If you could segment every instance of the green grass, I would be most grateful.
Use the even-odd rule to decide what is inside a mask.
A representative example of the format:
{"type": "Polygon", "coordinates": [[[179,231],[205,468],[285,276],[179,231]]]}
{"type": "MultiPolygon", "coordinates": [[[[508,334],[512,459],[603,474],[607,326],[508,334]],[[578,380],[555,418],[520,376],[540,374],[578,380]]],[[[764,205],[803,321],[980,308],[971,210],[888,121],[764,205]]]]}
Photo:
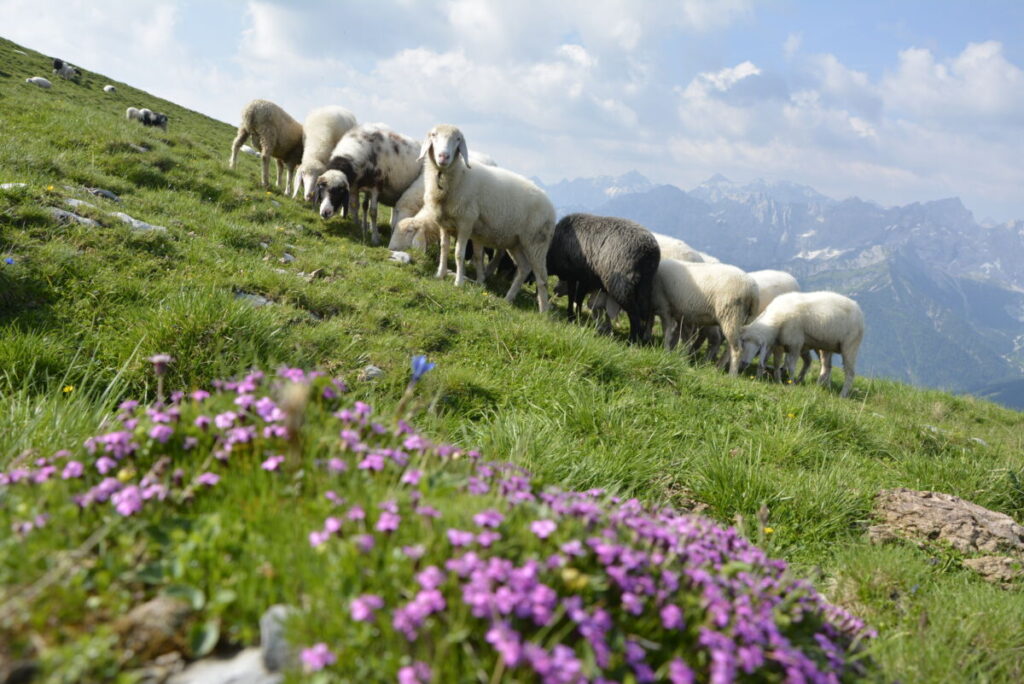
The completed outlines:
{"type": "MultiPolygon", "coordinates": [[[[0,255],[16,262],[0,268],[0,471],[28,449],[39,455],[82,445],[122,398],[154,396],[147,357],[160,351],[174,355],[167,386],[192,390],[253,367],[314,366],[347,379],[355,396],[388,414],[406,386],[409,356],[424,352],[439,364],[413,422],[426,434],[522,464],[544,481],[575,489],[601,487],[650,502],[701,506],[717,521],[741,519],[765,549],[814,579],[821,590],[880,629],[872,652],[884,679],[907,681],[1020,681],[1024,596],[987,585],[945,559],[942,549],[867,546],[864,533],[873,494],[896,486],[945,491],[1024,520],[1024,416],[988,402],[859,377],[850,400],[836,398],[841,372],[830,389],[778,386],[730,378],[657,348],[628,348],[621,330],[611,339],[566,322],[563,309],[539,316],[530,288],[511,306],[502,301],[503,285],[461,288],[433,279],[430,258],[403,267],[387,260],[388,250],[362,244],[353,224],[321,221],[311,208],[258,188],[258,163],[244,154],[235,172],[226,168],[233,128],[116,82],[116,95],[101,92],[107,80],[88,72],[80,85],[56,79],[50,92],[23,83],[27,76],[49,73],[48,59],[0,39],[0,182],[27,182],[26,189],[0,191],[0,255]],[[70,196],[97,206],[80,212],[101,222],[100,228],[60,225],[46,212],[70,196]],[[129,104],[169,113],[169,132],[144,128],[122,117],[129,104]],[[167,233],[137,233],[108,215],[116,210],[168,228],[167,233]],[[85,193],[81,186],[100,186],[121,195],[122,205],[85,193]],[[371,363],[385,370],[381,380],[357,382],[359,369],[371,363]],[[758,534],[754,521],[760,506],[768,506],[771,535],[758,534]],[[237,293],[264,295],[273,304],[255,308],[237,293]],[[310,282],[298,275],[319,269],[322,276],[310,282]]],[[[246,568],[284,564],[288,551],[272,544],[317,527],[324,512],[316,505],[296,504],[286,492],[249,483],[222,501],[204,501],[183,537],[211,543],[171,544],[164,549],[170,561],[232,548],[232,562],[246,568]],[[263,509],[235,520],[230,511],[248,496],[263,509]]],[[[256,615],[274,600],[303,601],[303,585],[317,580],[316,558],[303,554],[291,582],[275,584],[253,574],[237,578],[239,601],[226,610],[227,637],[251,643],[256,615]]],[[[110,565],[106,582],[82,588],[79,596],[100,595],[109,615],[132,604],[132,527],[127,522],[121,540],[93,562],[110,565]]],[[[85,659],[86,625],[84,614],[73,611],[60,629],[35,613],[0,628],[38,636],[67,662],[85,659]]],[[[24,551],[43,572],[46,557],[83,537],[48,528],[24,551]]],[[[0,559],[8,592],[28,584],[22,553],[0,559]]],[[[216,578],[230,570],[209,557],[203,563],[216,578]]],[[[0,489],[0,524],[12,516],[0,489]]]]}

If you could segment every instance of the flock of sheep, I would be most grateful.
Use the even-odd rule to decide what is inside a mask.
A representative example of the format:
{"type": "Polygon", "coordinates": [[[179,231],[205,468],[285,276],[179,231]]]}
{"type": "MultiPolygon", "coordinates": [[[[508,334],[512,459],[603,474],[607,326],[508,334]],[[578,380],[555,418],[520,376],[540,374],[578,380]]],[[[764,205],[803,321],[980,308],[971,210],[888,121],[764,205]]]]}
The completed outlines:
{"type": "Polygon", "coordinates": [[[249,139],[262,158],[261,185],[269,187],[269,161],[277,160],[277,186],[318,206],[322,218],[351,215],[378,245],[377,204],[392,206],[390,249],[401,250],[441,242],[437,278],[447,276],[450,241],[455,237],[455,286],[465,283],[467,245],[472,241],[475,279],[482,284],[508,253],[517,269],[505,298],[511,302],[532,273],[540,312],[549,309],[548,275],[560,278],[553,294],[569,296],[569,319],[579,317],[586,299],[602,330],[608,331],[621,310],[628,314],[631,343],[651,341],[654,317],[660,318],[665,348],[673,349],[682,338],[694,354],[707,339],[709,358],[736,375],[758,357],[758,375],[764,374],[769,354],[773,356],[774,378],[781,382],[783,367],[794,382],[803,382],[814,349],[821,359],[820,385],[830,384],[832,353],[842,354],[845,377],[840,396],[848,396],[854,380],[856,357],[864,332],[864,316],[855,301],[833,292],[802,292],[792,274],[771,270],[747,273],[691,248],[684,241],[654,233],[634,222],[619,218],[573,213],[556,222],[555,209],[544,191],[525,177],[497,166],[489,156],[470,152],[463,131],[452,125],[436,125],[421,142],[402,135],[382,124],[358,124],[353,113],[339,106],[315,108],[301,124],[273,102],[257,99],[245,106],[228,164],[234,169],[239,149],[249,139]],[[485,248],[493,253],[485,269],[485,248]],[[723,340],[728,350],[718,357],[723,340]],[[804,363],[796,373],[797,357],[804,363]]]}

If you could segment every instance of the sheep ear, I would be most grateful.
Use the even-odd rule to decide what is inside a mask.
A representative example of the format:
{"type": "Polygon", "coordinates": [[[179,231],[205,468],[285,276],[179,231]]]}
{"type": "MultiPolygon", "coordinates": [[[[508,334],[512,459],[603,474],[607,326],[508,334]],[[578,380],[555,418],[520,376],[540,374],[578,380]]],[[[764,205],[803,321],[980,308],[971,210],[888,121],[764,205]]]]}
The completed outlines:
{"type": "Polygon", "coordinates": [[[424,141],[421,147],[420,153],[416,161],[421,161],[425,159],[428,153],[432,147],[432,139],[428,136],[424,141]]]}
{"type": "Polygon", "coordinates": [[[465,164],[467,168],[470,168],[469,160],[468,155],[468,147],[466,142],[464,138],[460,136],[460,139],[458,147],[458,151],[462,156],[465,164]]]}

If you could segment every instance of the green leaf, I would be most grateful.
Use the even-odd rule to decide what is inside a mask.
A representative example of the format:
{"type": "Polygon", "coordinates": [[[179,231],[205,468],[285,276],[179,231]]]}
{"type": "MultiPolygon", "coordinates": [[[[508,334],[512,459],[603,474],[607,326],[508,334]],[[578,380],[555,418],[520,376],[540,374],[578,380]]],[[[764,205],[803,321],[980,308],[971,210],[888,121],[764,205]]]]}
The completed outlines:
{"type": "Polygon", "coordinates": [[[231,589],[224,588],[217,591],[211,601],[212,604],[225,606],[234,602],[237,598],[237,593],[231,589]]]}
{"type": "Polygon", "coordinates": [[[198,588],[191,585],[179,584],[171,585],[163,592],[169,596],[182,599],[189,603],[193,610],[198,611],[204,607],[206,602],[205,594],[198,588]]]}
{"type": "Polygon", "coordinates": [[[210,653],[216,645],[220,636],[220,624],[219,620],[212,620],[204,623],[198,623],[192,626],[189,635],[189,647],[192,657],[197,658],[202,657],[210,653]]]}

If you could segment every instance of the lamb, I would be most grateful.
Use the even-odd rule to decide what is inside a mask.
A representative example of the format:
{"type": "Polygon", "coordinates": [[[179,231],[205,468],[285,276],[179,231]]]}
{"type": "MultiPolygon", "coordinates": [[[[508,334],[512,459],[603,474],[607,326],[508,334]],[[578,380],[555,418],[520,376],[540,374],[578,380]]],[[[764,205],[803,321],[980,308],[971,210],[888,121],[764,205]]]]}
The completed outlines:
{"type": "Polygon", "coordinates": [[[65,80],[70,80],[78,78],[81,72],[76,68],[60,59],[54,57],[53,62],[53,72],[65,80]]]}
{"type": "Polygon", "coordinates": [[[285,191],[292,185],[295,169],[302,160],[303,152],[303,135],[302,126],[278,105],[267,100],[255,99],[247,104],[241,115],[241,122],[234,140],[229,161],[229,168],[234,169],[239,148],[251,137],[255,147],[262,153],[261,186],[265,188],[269,187],[269,165],[272,157],[277,161],[277,177],[275,185],[281,187],[283,169],[287,168],[287,178],[285,186],[281,189],[285,191]]]}
{"type": "Polygon", "coordinates": [[[31,77],[26,79],[26,83],[32,84],[44,89],[49,89],[52,87],[52,83],[47,79],[43,77],[35,76],[37,77],[31,77]]]}
{"type": "MultiPolygon", "coordinates": [[[[423,165],[425,187],[424,206],[415,217],[403,219],[404,230],[418,230],[427,223],[437,223],[441,232],[440,262],[436,276],[443,279],[447,273],[448,249],[451,235],[456,235],[456,286],[461,286],[465,279],[465,251],[467,242],[472,238],[476,245],[508,250],[517,264],[516,274],[505,298],[512,302],[531,271],[535,274],[539,309],[546,313],[548,305],[546,257],[555,230],[555,209],[543,190],[523,176],[501,168],[470,164],[468,146],[461,130],[455,126],[444,124],[433,127],[423,143],[419,156],[426,160],[423,165]]],[[[477,281],[482,282],[484,274],[478,272],[477,281]]]]}
{"type": "Polygon", "coordinates": [[[327,164],[336,145],[343,135],[356,125],[356,117],[351,111],[339,106],[324,106],[312,110],[303,122],[303,146],[302,159],[296,173],[292,197],[297,197],[300,191],[304,189],[303,199],[308,202],[312,200],[316,181],[323,172],[327,170],[327,164]]]}
{"type": "MultiPolygon", "coordinates": [[[[845,378],[839,397],[847,397],[853,385],[857,353],[863,338],[865,326],[863,312],[854,300],[833,292],[820,291],[807,293],[799,292],[786,293],[776,297],[760,315],[742,330],[742,362],[745,366],[759,353],[763,367],[767,351],[775,346],[783,347],[786,354],[785,366],[790,377],[796,377],[795,383],[801,383],[809,365],[809,354],[804,357],[804,364],[799,376],[795,376],[796,358],[813,349],[824,350],[818,384],[829,385],[831,378],[831,355],[838,352],[842,355],[845,378]]],[[[776,380],[781,381],[781,368],[776,367],[776,380]]]]}
{"type": "MultiPolygon", "coordinates": [[[[383,123],[357,125],[348,131],[338,142],[331,154],[326,170],[315,183],[321,218],[328,219],[341,209],[346,217],[350,206],[356,211],[359,192],[366,189],[369,195],[368,211],[363,211],[362,232],[371,231],[373,245],[381,244],[377,223],[378,203],[394,206],[420,173],[421,165],[417,157],[419,144],[415,140],[394,131],[383,123]]],[[[395,212],[392,212],[392,228],[396,221],[395,212]]]]}
{"type": "Polygon", "coordinates": [[[108,85],[110,84],[103,86],[103,91],[106,93],[111,94],[116,93],[116,87],[113,85],[108,85]]]}
{"type": "Polygon", "coordinates": [[[570,321],[581,312],[584,296],[595,290],[602,290],[628,313],[630,324],[629,342],[649,341],[653,315],[651,302],[654,279],[660,259],[660,248],[653,234],[641,225],[626,219],[575,213],[563,217],[557,224],[547,255],[548,274],[558,276],[568,287],[570,321]]]}
{"type": "Polygon", "coordinates": [[[729,345],[729,374],[738,375],[742,350],[740,336],[742,327],[753,319],[757,307],[758,297],[756,282],[739,268],[723,264],[688,263],[670,259],[662,259],[656,274],[652,300],[655,314],[661,318],[664,335],[664,344],[667,349],[673,349],[680,338],[680,331],[683,324],[696,326],[719,325],[729,345]]]}

